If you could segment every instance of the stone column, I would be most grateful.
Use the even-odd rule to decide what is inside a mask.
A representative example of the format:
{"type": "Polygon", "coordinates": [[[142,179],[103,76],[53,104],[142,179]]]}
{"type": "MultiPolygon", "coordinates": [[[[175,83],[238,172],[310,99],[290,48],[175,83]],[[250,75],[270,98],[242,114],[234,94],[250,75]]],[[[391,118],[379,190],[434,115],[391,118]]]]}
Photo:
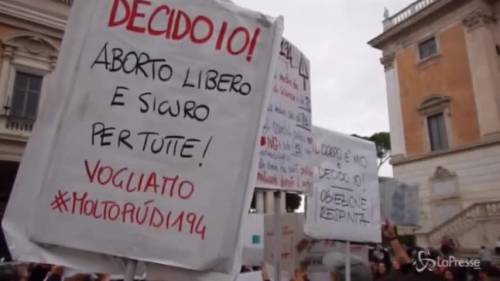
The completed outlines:
{"type": "Polygon", "coordinates": [[[389,112],[390,134],[393,159],[401,158],[406,155],[403,120],[400,94],[399,79],[397,69],[397,65],[395,61],[396,56],[395,53],[385,53],[381,59],[381,63],[384,65],[386,81],[388,108],[389,112]]]}
{"type": "Polygon", "coordinates": [[[14,47],[4,45],[2,57],[2,62],[0,72],[0,115],[3,115],[7,113],[3,107],[9,104],[6,103],[12,101],[7,99],[10,96],[8,91],[9,91],[8,87],[10,78],[11,66],[11,61],[13,57],[14,51],[14,47]]]}
{"type": "Polygon", "coordinates": [[[286,192],[281,192],[280,201],[281,202],[280,205],[281,208],[280,209],[281,213],[284,214],[287,212],[286,209],[286,192]]]}
{"type": "Polygon", "coordinates": [[[265,213],[268,214],[274,214],[274,191],[268,190],[266,191],[265,192],[265,213]]]}
{"type": "Polygon", "coordinates": [[[481,136],[483,138],[500,136],[500,88],[499,81],[500,73],[498,65],[498,60],[495,47],[496,45],[494,34],[495,23],[496,21],[493,15],[486,8],[475,10],[466,16],[462,21],[466,29],[466,41],[475,99],[481,136]]]}
{"type": "Polygon", "coordinates": [[[265,191],[256,189],[255,191],[256,205],[256,209],[257,213],[261,214],[265,213],[265,198],[264,193],[265,191]]]}

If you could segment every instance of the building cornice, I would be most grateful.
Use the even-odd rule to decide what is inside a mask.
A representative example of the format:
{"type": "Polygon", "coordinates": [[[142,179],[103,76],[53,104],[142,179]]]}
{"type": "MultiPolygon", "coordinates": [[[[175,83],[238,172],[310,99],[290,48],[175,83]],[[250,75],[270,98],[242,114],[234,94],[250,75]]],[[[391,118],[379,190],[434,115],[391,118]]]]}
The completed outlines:
{"type": "Polygon", "coordinates": [[[393,38],[398,35],[405,31],[409,28],[420,22],[431,15],[445,8],[448,8],[449,5],[454,3],[467,1],[465,0],[441,0],[436,2],[431,5],[400,23],[396,25],[391,27],[378,36],[369,41],[368,44],[375,48],[379,49],[383,49],[384,45],[393,38]]]}
{"type": "MultiPolygon", "coordinates": [[[[33,25],[40,26],[54,30],[61,34],[60,38],[64,32],[66,25],[67,20],[65,16],[52,14],[45,11],[42,12],[21,3],[10,1],[0,1],[0,21],[8,24],[12,22],[20,21],[24,22],[28,22],[33,25]]],[[[17,26],[15,23],[11,25],[17,26]]]]}
{"type": "Polygon", "coordinates": [[[18,134],[16,135],[3,132],[0,132],[0,140],[12,142],[16,144],[25,146],[27,144],[29,137],[30,136],[18,134]]]}
{"type": "Polygon", "coordinates": [[[407,164],[415,162],[423,161],[435,158],[452,155],[454,154],[461,153],[491,146],[500,145],[500,136],[493,136],[476,143],[457,147],[444,151],[438,151],[430,153],[423,155],[419,155],[407,157],[401,157],[393,158],[391,162],[392,166],[398,166],[407,164]]]}
{"type": "Polygon", "coordinates": [[[472,30],[478,27],[484,26],[489,24],[493,24],[497,21],[495,17],[492,13],[485,11],[482,9],[477,9],[466,15],[462,21],[463,25],[467,27],[468,30],[472,30]]]}
{"type": "Polygon", "coordinates": [[[390,53],[384,54],[380,60],[381,64],[384,66],[385,72],[394,68],[394,64],[395,58],[396,56],[394,52],[392,52],[390,53]]]}

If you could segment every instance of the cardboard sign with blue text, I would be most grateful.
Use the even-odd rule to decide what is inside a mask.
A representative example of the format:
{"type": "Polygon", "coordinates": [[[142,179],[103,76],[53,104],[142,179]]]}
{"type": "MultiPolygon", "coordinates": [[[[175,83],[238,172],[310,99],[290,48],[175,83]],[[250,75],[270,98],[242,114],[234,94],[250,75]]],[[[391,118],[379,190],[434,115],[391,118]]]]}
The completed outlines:
{"type": "Polygon", "coordinates": [[[242,216],[248,211],[257,173],[259,133],[264,121],[264,113],[272,83],[282,30],[282,22],[222,0],[161,0],[155,1],[121,0],[107,1],[75,1],[55,74],[51,83],[46,105],[42,109],[20,169],[3,223],[9,245],[15,257],[68,265],[58,252],[36,247],[52,244],[52,250],[63,246],[67,254],[73,251],[85,252],[87,258],[97,254],[122,257],[194,271],[233,272],[240,237],[242,216]],[[40,250],[33,255],[32,249],[40,250]]]}
{"type": "Polygon", "coordinates": [[[315,178],[312,194],[307,197],[307,208],[305,228],[305,234],[317,239],[329,239],[360,242],[381,242],[380,204],[377,168],[376,149],[374,143],[323,129],[314,127],[313,132],[315,145],[313,158],[315,178]]]}

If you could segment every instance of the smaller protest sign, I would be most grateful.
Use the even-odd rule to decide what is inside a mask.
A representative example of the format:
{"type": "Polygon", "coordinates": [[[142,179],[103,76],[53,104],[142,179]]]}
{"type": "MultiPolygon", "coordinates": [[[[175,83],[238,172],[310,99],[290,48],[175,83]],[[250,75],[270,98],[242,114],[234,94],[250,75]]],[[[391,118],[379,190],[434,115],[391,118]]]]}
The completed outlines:
{"type": "Polygon", "coordinates": [[[266,117],[260,140],[260,153],[259,168],[257,176],[257,187],[297,191],[307,191],[312,188],[313,176],[312,168],[309,161],[312,154],[312,135],[310,81],[310,66],[309,61],[301,51],[283,37],[279,53],[279,57],[274,75],[272,92],[266,112],[266,117]]]}
{"type": "Polygon", "coordinates": [[[377,175],[377,161],[375,144],[367,141],[319,128],[313,127],[314,141],[314,152],[313,161],[315,174],[313,191],[307,198],[307,217],[305,227],[306,234],[316,239],[330,239],[359,242],[381,242],[380,202],[377,175]]]}
{"type": "MultiPolygon", "coordinates": [[[[345,259],[346,243],[330,240],[317,240],[307,236],[304,232],[304,214],[300,213],[280,214],[279,221],[282,231],[282,238],[281,242],[277,247],[273,244],[274,232],[273,215],[266,215],[264,219],[265,237],[265,244],[264,253],[266,263],[277,264],[277,259],[279,259],[281,278],[284,276],[293,276],[296,274],[312,274],[316,276],[325,276],[317,273],[332,272],[332,268],[340,263],[345,263],[345,259]],[[334,257],[342,256],[341,260],[334,257]]],[[[364,245],[356,245],[350,244],[350,250],[352,257],[352,264],[362,264],[368,266],[368,247],[364,245]]],[[[271,273],[270,276],[275,276],[271,273]]]]}
{"type": "MultiPolygon", "coordinates": [[[[280,276],[279,279],[280,281],[284,281],[297,280],[294,275],[293,272],[289,272],[285,270],[281,270],[280,276]]],[[[270,281],[275,281],[276,279],[275,274],[275,270],[273,266],[271,265],[266,264],[266,267],[267,275],[270,281]]]]}
{"type": "Polygon", "coordinates": [[[280,245],[274,245],[274,215],[266,215],[264,219],[265,243],[264,253],[265,257],[265,261],[271,264],[275,264],[279,259],[280,269],[283,271],[293,273],[298,264],[298,254],[296,250],[296,247],[303,238],[304,213],[290,213],[280,215],[279,222],[281,229],[280,245]]]}
{"type": "Polygon", "coordinates": [[[243,222],[243,235],[242,239],[243,247],[242,260],[242,264],[246,266],[261,266],[264,260],[264,214],[250,214],[246,216],[243,222]]]}
{"type": "Polygon", "coordinates": [[[417,226],[419,223],[419,197],[418,186],[413,185],[409,185],[392,178],[379,178],[380,187],[381,209],[381,215],[383,219],[388,219],[393,223],[399,226],[417,226]]]}

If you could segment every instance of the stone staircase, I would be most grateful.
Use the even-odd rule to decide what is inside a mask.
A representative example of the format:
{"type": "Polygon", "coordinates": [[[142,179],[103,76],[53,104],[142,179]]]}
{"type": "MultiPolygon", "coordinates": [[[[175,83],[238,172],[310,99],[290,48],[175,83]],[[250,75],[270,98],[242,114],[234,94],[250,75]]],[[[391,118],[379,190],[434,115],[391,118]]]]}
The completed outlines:
{"type": "MultiPolygon", "coordinates": [[[[500,201],[492,201],[490,202],[485,202],[475,203],[443,223],[437,226],[427,234],[428,239],[431,245],[435,247],[439,247],[443,236],[456,237],[466,232],[471,230],[478,225],[478,223],[486,221],[500,221],[500,201]]],[[[468,249],[466,248],[461,250],[465,253],[474,251],[477,255],[477,249],[468,249]]],[[[499,232],[496,236],[497,238],[500,234],[499,232]]]]}

